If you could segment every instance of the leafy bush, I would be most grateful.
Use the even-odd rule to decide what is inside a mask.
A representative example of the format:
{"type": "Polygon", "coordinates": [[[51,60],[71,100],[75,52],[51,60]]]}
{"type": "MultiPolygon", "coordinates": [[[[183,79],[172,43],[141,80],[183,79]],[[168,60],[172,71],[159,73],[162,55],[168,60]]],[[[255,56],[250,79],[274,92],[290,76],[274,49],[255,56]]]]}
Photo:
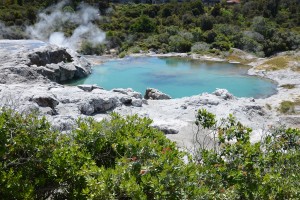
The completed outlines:
{"type": "Polygon", "coordinates": [[[280,103],[279,111],[282,113],[286,114],[290,113],[294,113],[295,111],[295,103],[291,101],[284,101],[280,103]]]}
{"type": "Polygon", "coordinates": [[[195,43],[191,48],[191,51],[197,53],[208,51],[210,49],[210,45],[204,42],[199,42],[195,43]]]}
{"type": "Polygon", "coordinates": [[[124,51],[122,52],[118,55],[120,59],[121,58],[124,58],[126,56],[126,52],[124,51]]]}
{"type": "Polygon", "coordinates": [[[44,199],[48,198],[65,199],[125,199],[173,199],[192,198],[196,190],[195,184],[191,184],[193,177],[186,176],[194,165],[185,165],[183,158],[184,154],[178,150],[175,144],[167,139],[164,134],[150,126],[151,120],[135,116],[123,118],[113,113],[109,121],[96,122],[91,119],[79,120],[77,129],[68,134],[62,134],[51,130],[50,125],[44,118],[39,119],[34,115],[25,116],[9,111],[1,111],[0,116],[0,194],[3,199],[44,199]]]}
{"type": "Polygon", "coordinates": [[[102,55],[105,51],[105,45],[100,44],[96,45],[94,45],[90,42],[86,41],[83,41],[80,48],[80,53],[87,55],[102,55]]]}
{"type": "Polygon", "coordinates": [[[140,47],[136,46],[132,47],[127,51],[130,53],[140,53],[141,49],[140,47]]]}
{"type": "Polygon", "coordinates": [[[204,15],[200,17],[201,29],[205,31],[207,30],[211,30],[213,27],[214,22],[212,17],[210,16],[208,16],[204,15]]]}
{"type": "Polygon", "coordinates": [[[171,36],[169,40],[170,50],[174,52],[189,52],[191,49],[191,42],[190,42],[182,37],[177,35],[173,36],[171,36]]]}
{"type": "Polygon", "coordinates": [[[130,26],[130,30],[136,32],[153,32],[156,28],[156,26],[153,20],[147,16],[145,15],[143,15],[136,19],[136,21],[130,26]]]}
{"type": "MultiPolygon", "coordinates": [[[[208,130],[207,136],[214,138],[211,142],[213,146],[211,150],[199,148],[197,160],[200,166],[198,173],[200,187],[209,186],[209,192],[214,195],[214,199],[297,199],[299,196],[299,184],[298,180],[300,177],[300,129],[271,128],[261,141],[254,143],[250,142],[251,129],[244,126],[232,116],[222,120],[219,123],[214,120],[214,116],[204,110],[200,110],[197,117],[198,133],[202,133],[206,130],[208,130]]],[[[200,147],[203,147],[202,142],[200,142],[200,147]]]]}
{"type": "Polygon", "coordinates": [[[197,113],[196,122],[198,129],[196,137],[204,133],[209,140],[202,141],[197,138],[198,149],[193,160],[187,153],[180,152],[174,143],[167,139],[162,132],[150,126],[152,122],[150,119],[131,116],[125,118],[113,113],[108,121],[95,122],[92,118],[78,119],[77,128],[67,134],[54,131],[44,117],[40,119],[34,114],[23,115],[7,110],[0,110],[0,196],[4,199],[270,199],[297,199],[299,195],[300,161],[300,129],[273,128],[258,142],[254,143],[250,142],[251,129],[244,126],[231,116],[218,122],[212,114],[201,108],[197,113]],[[188,156],[187,162],[184,162],[184,156],[188,156]]]}

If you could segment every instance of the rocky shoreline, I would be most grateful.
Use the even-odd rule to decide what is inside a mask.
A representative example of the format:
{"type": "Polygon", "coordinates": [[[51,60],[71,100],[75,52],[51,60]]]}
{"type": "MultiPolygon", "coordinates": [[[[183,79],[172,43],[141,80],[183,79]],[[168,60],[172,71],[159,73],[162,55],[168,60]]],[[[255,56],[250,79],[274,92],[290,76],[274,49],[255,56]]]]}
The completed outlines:
{"type": "MultiPolygon", "coordinates": [[[[22,41],[0,40],[0,106],[10,107],[20,112],[37,112],[42,116],[46,116],[56,129],[67,131],[73,127],[77,118],[91,116],[97,120],[107,118],[112,111],[125,115],[137,114],[143,117],[150,117],[153,121],[153,125],[165,132],[167,137],[176,142],[182,147],[192,148],[195,131],[194,122],[197,109],[204,108],[222,118],[226,117],[230,114],[235,115],[237,119],[254,130],[252,140],[259,140],[261,136],[269,126],[278,125],[279,123],[294,127],[300,127],[300,114],[297,105],[293,114],[283,114],[278,111],[281,101],[297,101],[300,96],[300,80],[299,71],[291,69],[300,66],[300,60],[289,64],[290,66],[279,70],[271,71],[264,69],[257,69],[268,59],[260,59],[244,53],[241,57],[253,67],[249,70],[249,74],[271,79],[278,83],[278,93],[264,99],[242,98],[236,98],[225,90],[220,89],[211,94],[206,93],[178,99],[153,100],[153,98],[144,99],[143,95],[130,89],[116,89],[109,91],[105,90],[100,87],[91,85],[75,86],[61,85],[66,81],[86,76],[91,73],[91,66],[87,60],[75,52],[57,47],[38,41],[22,41]],[[281,86],[290,84],[294,86],[289,89],[281,86]]],[[[195,59],[226,61],[224,58],[214,58],[209,56],[168,54],[163,56],[188,56],[195,59]]],[[[161,56],[152,54],[151,56],[161,56]]]]}

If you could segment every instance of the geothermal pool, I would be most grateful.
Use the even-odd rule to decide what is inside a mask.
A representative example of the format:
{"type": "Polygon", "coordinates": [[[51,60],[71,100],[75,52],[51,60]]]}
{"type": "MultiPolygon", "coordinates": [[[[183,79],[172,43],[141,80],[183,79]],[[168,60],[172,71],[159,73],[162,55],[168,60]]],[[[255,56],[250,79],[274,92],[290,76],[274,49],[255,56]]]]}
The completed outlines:
{"type": "Polygon", "coordinates": [[[167,58],[149,57],[126,57],[128,58],[117,60],[112,60],[93,67],[93,73],[88,77],[72,83],[72,85],[87,84],[96,84],[108,90],[115,88],[131,88],[144,94],[146,88],[150,87],[158,89],[163,92],[168,94],[173,98],[196,95],[205,92],[211,93],[218,88],[225,88],[231,93],[238,97],[246,97],[263,98],[271,95],[276,92],[276,86],[272,81],[253,76],[248,76],[247,71],[249,68],[243,65],[220,62],[211,62],[182,58],[171,57],[167,58]]]}

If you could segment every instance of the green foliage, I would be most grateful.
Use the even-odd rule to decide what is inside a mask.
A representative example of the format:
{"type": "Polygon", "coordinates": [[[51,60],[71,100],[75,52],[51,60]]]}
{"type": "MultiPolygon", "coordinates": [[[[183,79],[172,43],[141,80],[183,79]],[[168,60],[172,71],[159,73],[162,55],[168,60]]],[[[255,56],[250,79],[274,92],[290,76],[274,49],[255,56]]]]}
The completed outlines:
{"type": "Polygon", "coordinates": [[[80,48],[80,53],[87,55],[102,55],[105,51],[105,46],[100,44],[96,45],[94,45],[90,42],[86,41],[83,41],[80,48]]]}
{"type": "Polygon", "coordinates": [[[66,134],[54,131],[44,117],[40,119],[34,114],[22,115],[9,110],[0,110],[0,196],[4,199],[168,199],[295,199],[299,196],[300,160],[300,129],[271,128],[261,141],[254,143],[250,142],[251,129],[244,126],[231,116],[218,122],[212,114],[201,108],[196,117],[196,124],[201,131],[210,130],[208,137],[212,135],[216,136],[213,149],[200,148],[198,152],[198,159],[193,161],[189,155],[178,150],[175,144],[166,138],[163,133],[151,127],[151,119],[129,116],[124,118],[116,114],[111,114],[110,119],[97,122],[91,118],[79,119],[77,123],[77,128],[66,134]],[[184,163],[184,157],[189,159],[184,163]]]}
{"type": "Polygon", "coordinates": [[[195,53],[207,52],[210,48],[210,45],[204,42],[199,42],[195,43],[191,48],[191,51],[195,53]]]}
{"type": "Polygon", "coordinates": [[[151,127],[152,120],[135,116],[124,118],[112,113],[110,121],[95,122],[91,119],[79,119],[78,128],[68,134],[62,134],[51,130],[50,125],[44,118],[39,119],[34,115],[25,116],[9,111],[3,110],[0,115],[0,171],[1,175],[0,186],[0,194],[3,199],[42,199],[52,197],[63,199],[84,199],[88,198],[105,199],[122,199],[126,198],[141,199],[179,199],[192,197],[197,190],[193,184],[192,177],[185,176],[194,165],[185,165],[183,161],[184,154],[178,150],[174,143],[170,141],[159,131],[151,127]]]}
{"type": "Polygon", "coordinates": [[[171,36],[169,40],[170,40],[169,43],[170,47],[170,51],[177,52],[189,52],[191,49],[191,42],[182,37],[178,35],[174,35],[176,36],[171,36]]]}
{"type": "MultiPolygon", "coordinates": [[[[241,4],[233,5],[228,6],[225,1],[212,5],[204,5],[201,0],[179,2],[175,1],[158,4],[150,4],[153,2],[147,1],[146,4],[136,0],[128,4],[116,3],[112,3],[103,0],[99,1],[83,1],[91,4],[98,3],[101,13],[103,17],[99,21],[95,22],[101,29],[114,34],[107,36],[106,48],[116,48],[120,51],[126,51],[132,47],[139,46],[144,50],[150,49],[159,52],[168,52],[172,51],[189,52],[190,48],[185,47],[184,50],[176,50],[179,46],[164,39],[178,34],[191,44],[186,46],[193,46],[198,42],[207,42],[214,50],[207,51],[218,53],[221,51],[227,51],[232,47],[241,49],[259,56],[270,56],[282,51],[295,50],[300,50],[300,5],[298,0],[287,0],[283,1],[275,0],[253,0],[241,1],[241,4]],[[179,33],[189,33],[193,34],[193,41],[184,37],[179,33]],[[214,40],[218,38],[224,39],[223,34],[227,40],[214,40]],[[162,40],[160,40],[161,34],[165,34],[162,40]]],[[[8,1],[0,1],[0,21],[4,22],[6,26],[12,27],[14,33],[6,34],[2,32],[2,37],[7,38],[19,39],[25,37],[25,27],[29,24],[36,23],[38,11],[58,2],[51,0],[43,1],[39,0],[27,1],[8,1]]],[[[71,0],[63,10],[70,12],[76,11],[77,7],[81,1],[75,0],[71,0]]],[[[73,24],[67,24],[62,30],[66,36],[70,35],[74,29],[73,24]]]]}
{"type": "Polygon", "coordinates": [[[197,111],[199,112],[198,113],[196,117],[196,125],[198,126],[200,125],[205,128],[211,128],[216,124],[215,115],[206,111],[205,109],[201,109],[197,111]]]}
{"type": "Polygon", "coordinates": [[[203,15],[202,17],[201,15],[200,21],[200,25],[201,29],[205,31],[210,30],[213,28],[213,18],[211,16],[203,15]]]}
{"type": "Polygon", "coordinates": [[[295,111],[295,103],[291,101],[284,101],[280,103],[279,111],[282,113],[286,114],[290,113],[294,113],[295,111]]]}
{"type": "Polygon", "coordinates": [[[130,30],[136,32],[152,32],[154,31],[156,27],[155,28],[155,24],[152,19],[145,15],[143,15],[141,16],[135,20],[135,22],[130,26],[130,30]]]}
{"type": "Polygon", "coordinates": [[[216,40],[212,43],[212,47],[218,49],[222,50],[223,51],[228,51],[231,47],[232,46],[229,40],[226,36],[222,35],[218,35],[215,39],[216,40]]]}
{"type": "Polygon", "coordinates": [[[119,58],[124,58],[126,56],[126,52],[124,51],[119,54],[119,58]]]}
{"type": "MultiPolygon", "coordinates": [[[[203,149],[199,152],[201,160],[197,160],[201,166],[199,168],[199,179],[201,186],[205,186],[209,185],[209,192],[214,195],[215,199],[297,199],[299,196],[299,184],[300,172],[299,168],[300,162],[300,129],[272,128],[260,142],[252,143],[250,141],[251,130],[235,120],[231,115],[227,119],[223,119],[217,127],[210,128],[213,133],[218,136],[218,143],[214,149],[214,151],[203,149]]],[[[214,116],[209,114],[204,109],[198,112],[196,124],[201,127],[207,128],[211,127],[214,116]]]]}
{"type": "Polygon", "coordinates": [[[52,154],[56,147],[55,142],[59,137],[57,133],[50,130],[50,126],[48,122],[46,122],[45,118],[39,119],[34,115],[30,115],[25,118],[22,115],[14,113],[11,111],[1,111],[0,116],[0,166],[1,179],[0,186],[0,197],[6,199],[13,199],[11,198],[20,199],[31,199],[34,197],[41,199],[50,192],[53,187],[58,187],[59,183],[48,177],[47,170],[47,163],[48,159],[51,159],[52,154]],[[41,188],[50,188],[45,190],[41,188]]]}

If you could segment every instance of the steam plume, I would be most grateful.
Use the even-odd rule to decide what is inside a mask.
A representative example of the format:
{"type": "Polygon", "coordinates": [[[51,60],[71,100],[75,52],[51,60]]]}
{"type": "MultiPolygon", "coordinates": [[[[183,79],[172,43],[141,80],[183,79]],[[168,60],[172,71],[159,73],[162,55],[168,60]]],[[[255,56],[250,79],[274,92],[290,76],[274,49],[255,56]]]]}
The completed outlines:
{"type": "Polygon", "coordinates": [[[21,39],[26,37],[25,35],[19,27],[15,26],[11,26],[9,27],[5,26],[5,24],[0,21],[0,39],[21,39]]]}
{"type": "Polygon", "coordinates": [[[32,26],[26,27],[26,33],[33,39],[37,39],[61,46],[70,48],[76,51],[83,40],[87,41],[95,45],[99,44],[103,42],[105,38],[105,33],[92,23],[100,18],[98,10],[88,5],[82,3],[76,12],[62,11],[68,2],[66,1],[62,1],[56,5],[48,8],[39,14],[38,18],[38,22],[32,26]],[[72,33],[70,37],[65,36],[63,32],[63,27],[70,24],[77,26],[72,33]]]}

